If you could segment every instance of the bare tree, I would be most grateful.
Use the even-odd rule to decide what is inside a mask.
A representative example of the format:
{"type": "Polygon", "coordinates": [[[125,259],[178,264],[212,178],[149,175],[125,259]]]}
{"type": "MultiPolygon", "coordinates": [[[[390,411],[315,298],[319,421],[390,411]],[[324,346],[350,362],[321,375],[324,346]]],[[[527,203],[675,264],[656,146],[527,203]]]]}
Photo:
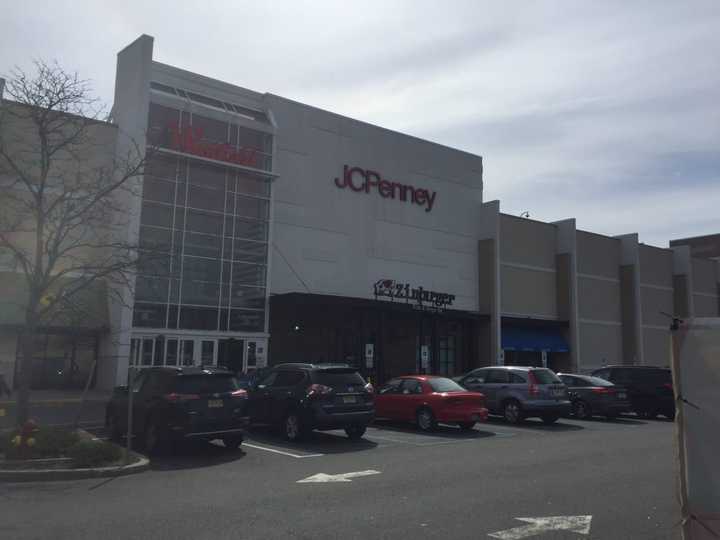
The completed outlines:
{"type": "Polygon", "coordinates": [[[17,68],[9,75],[5,92],[11,99],[2,101],[0,112],[0,248],[13,258],[27,288],[26,300],[22,306],[23,320],[19,338],[21,351],[17,373],[18,380],[17,423],[22,424],[28,419],[32,360],[35,353],[35,337],[42,328],[54,322],[69,325],[87,316],[82,293],[89,287],[105,283],[109,294],[116,294],[131,283],[132,271],[137,262],[137,249],[127,241],[127,200],[135,195],[144,164],[143,153],[137,145],[130,144],[128,155],[116,156],[117,128],[102,120],[97,100],[92,97],[88,82],[54,64],[35,61],[35,73],[29,74],[17,68]]]}

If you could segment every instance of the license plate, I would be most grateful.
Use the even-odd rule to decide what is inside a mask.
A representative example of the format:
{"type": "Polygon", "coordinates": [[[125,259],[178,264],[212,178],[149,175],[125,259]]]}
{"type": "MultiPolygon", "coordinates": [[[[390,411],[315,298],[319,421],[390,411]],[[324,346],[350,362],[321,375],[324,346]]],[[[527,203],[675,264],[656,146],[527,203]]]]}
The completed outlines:
{"type": "Polygon", "coordinates": [[[617,395],[618,399],[623,400],[627,398],[627,394],[623,392],[619,392],[617,395]]]}
{"type": "Polygon", "coordinates": [[[208,408],[221,408],[225,405],[223,405],[223,400],[219,399],[215,400],[208,400],[208,408]]]}
{"type": "Polygon", "coordinates": [[[564,394],[564,390],[562,389],[553,389],[552,394],[553,395],[557,397],[563,396],[564,394]]]}
{"type": "Polygon", "coordinates": [[[356,400],[355,396],[343,396],[343,403],[355,403],[356,401],[356,400]]]}

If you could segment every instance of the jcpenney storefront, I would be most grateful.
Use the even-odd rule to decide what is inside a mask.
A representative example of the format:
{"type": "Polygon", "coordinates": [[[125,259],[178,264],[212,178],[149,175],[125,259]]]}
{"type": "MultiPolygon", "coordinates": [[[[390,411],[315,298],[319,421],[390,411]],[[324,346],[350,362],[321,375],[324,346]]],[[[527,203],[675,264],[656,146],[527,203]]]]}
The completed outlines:
{"type": "Polygon", "coordinates": [[[134,291],[129,293],[133,310],[118,307],[110,316],[120,335],[120,345],[110,352],[118,359],[104,378],[121,381],[128,366],[222,364],[239,371],[285,361],[348,361],[381,378],[407,371],[461,372],[477,354],[477,332],[483,321],[477,306],[476,228],[482,193],[482,163],[479,157],[379,128],[268,94],[260,94],[152,61],[152,38],[145,35],[119,53],[114,120],[133,140],[145,142],[149,156],[140,200],[130,202],[135,220],[130,232],[144,251],[134,291]]]}

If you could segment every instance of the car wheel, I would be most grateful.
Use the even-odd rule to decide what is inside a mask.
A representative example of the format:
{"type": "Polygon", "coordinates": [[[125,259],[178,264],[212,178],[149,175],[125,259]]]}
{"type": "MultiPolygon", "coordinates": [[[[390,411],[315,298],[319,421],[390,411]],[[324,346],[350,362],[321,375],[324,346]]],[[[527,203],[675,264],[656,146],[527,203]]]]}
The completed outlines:
{"type": "Polygon", "coordinates": [[[352,440],[357,440],[361,439],[364,435],[366,431],[366,426],[350,426],[344,429],[348,437],[352,440]]]}
{"type": "Polygon", "coordinates": [[[473,429],[475,425],[475,422],[459,422],[458,424],[459,428],[463,431],[469,431],[473,429]]]}
{"type": "Polygon", "coordinates": [[[107,416],[106,421],[106,425],[109,437],[111,441],[118,441],[121,439],[122,435],[121,431],[119,427],[117,418],[115,412],[110,412],[107,416]]]}
{"type": "Polygon", "coordinates": [[[555,415],[543,415],[541,418],[544,424],[549,425],[550,425],[556,422],[559,418],[559,416],[555,415]]]}
{"type": "Polygon", "coordinates": [[[517,424],[521,422],[523,418],[522,410],[519,403],[515,400],[509,400],[504,404],[503,411],[503,415],[506,421],[513,424],[517,424]]]}
{"type": "Polygon", "coordinates": [[[592,415],[591,407],[585,401],[579,400],[573,404],[573,412],[575,417],[579,419],[589,419],[592,415]]]}
{"type": "Polygon", "coordinates": [[[165,441],[160,427],[153,421],[147,423],[144,431],[143,440],[146,452],[150,455],[160,455],[165,448],[165,441]]]}
{"type": "Polygon", "coordinates": [[[226,448],[231,449],[235,449],[239,448],[242,444],[244,439],[241,435],[230,435],[222,438],[222,440],[226,448]]]}
{"type": "Polygon", "coordinates": [[[306,430],[299,414],[295,412],[291,412],[286,415],[283,425],[283,432],[286,439],[291,442],[297,442],[302,440],[306,434],[306,430]]]}
{"type": "Polygon", "coordinates": [[[416,417],[417,425],[422,431],[429,432],[433,431],[437,425],[433,412],[428,407],[424,407],[417,411],[416,417]]]}

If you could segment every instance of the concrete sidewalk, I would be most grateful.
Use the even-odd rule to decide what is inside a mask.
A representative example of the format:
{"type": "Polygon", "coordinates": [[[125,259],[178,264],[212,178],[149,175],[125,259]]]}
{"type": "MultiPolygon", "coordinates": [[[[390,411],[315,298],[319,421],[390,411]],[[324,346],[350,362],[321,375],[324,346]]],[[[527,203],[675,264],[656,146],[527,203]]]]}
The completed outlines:
{"type": "MultiPolygon", "coordinates": [[[[30,392],[30,417],[42,425],[63,425],[73,423],[76,419],[83,423],[100,424],[104,423],[104,416],[105,406],[111,396],[111,392],[97,391],[89,391],[82,402],[82,391],[40,390],[30,392]]],[[[0,400],[0,428],[12,428],[15,421],[17,404],[15,395],[0,400]]]]}
{"type": "MultiPolygon", "coordinates": [[[[81,403],[83,394],[82,390],[33,390],[30,394],[30,400],[31,404],[47,406],[60,406],[70,404],[77,404],[81,403]]],[[[89,390],[85,396],[85,402],[107,402],[112,394],[112,391],[89,390]]],[[[3,396],[0,400],[0,407],[14,406],[16,403],[17,393],[15,392],[10,396],[3,396]]]]}

